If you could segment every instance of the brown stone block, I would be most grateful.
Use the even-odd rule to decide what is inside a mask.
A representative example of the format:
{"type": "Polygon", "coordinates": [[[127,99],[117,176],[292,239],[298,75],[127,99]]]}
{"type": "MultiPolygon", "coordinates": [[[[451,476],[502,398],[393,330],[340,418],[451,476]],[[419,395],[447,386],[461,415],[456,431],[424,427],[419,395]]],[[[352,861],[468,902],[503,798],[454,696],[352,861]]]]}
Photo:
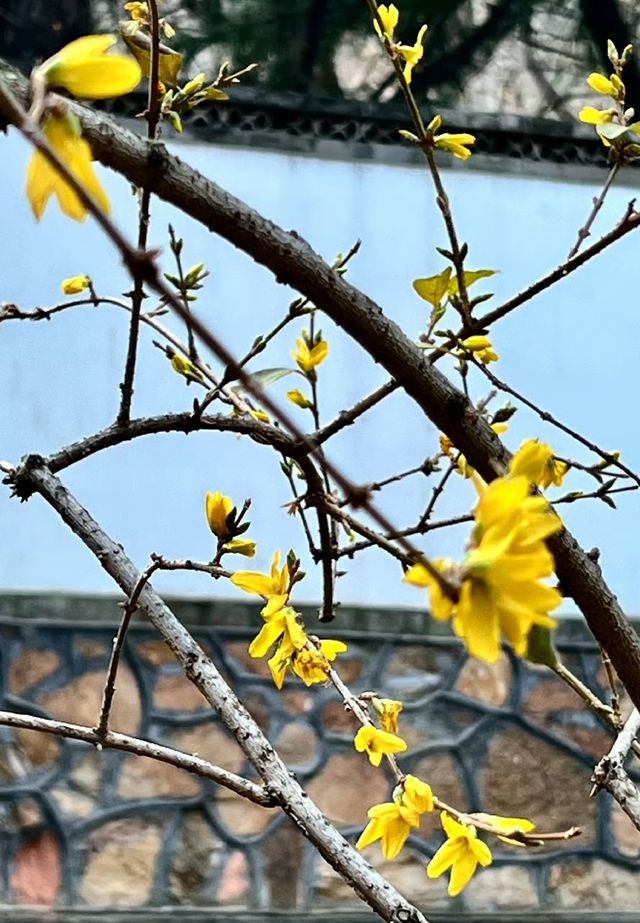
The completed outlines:
{"type": "MultiPolygon", "coordinates": [[[[38,697],[38,703],[56,719],[86,725],[91,727],[95,725],[99,717],[105,678],[105,671],[99,670],[86,673],[61,688],[38,697]]],[[[119,669],[111,713],[110,726],[112,730],[129,734],[136,734],[140,725],[141,708],[139,691],[136,680],[129,668],[123,664],[119,669]]]]}
{"type": "Polygon", "coordinates": [[[269,890],[269,906],[276,910],[293,910],[298,906],[300,881],[305,849],[305,840],[301,832],[287,819],[265,842],[262,850],[265,874],[269,890]]]}
{"type": "Polygon", "coordinates": [[[342,701],[332,701],[323,707],[322,712],[322,724],[325,729],[331,733],[355,736],[360,724],[350,711],[346,709],[342,701]]]}
{"type": "Polygon", "coordinates": [[[82,899],[90,906],[126,907],[141,906],[149,902],[154,880],[156,862],[163,843],[163,830],[158,824],[136,817],[108,822],[91,833],[88,839],[89,852],[80,889],[82,899]]]}
{"type": "Polygon", "coordinates": [[[169,878],[171,893],[180,903],[193,904],[208,902],[209,898],[208,889],[214,872],[219,867],[222,845],[205,816],[198,811],[190,811],[185,813],[169,878]]]}
{"type": "Polygon", "coordinates": [[[508,697],[511,680],[511,663],[504,653],[496,664],[492,664],[470,657],[466,661],[459,675],[454,688],[462,694],[491,706],[498,707],[504,705],[508,697]]]}
{"type": "Polygon", "coordinates": [[[225,769],[239,773],[244,763],[244,755],[235,740],[223,726],[207,722],[197,726],[175,732],[169,744],[189,754],[195,754],[208,761],[225,769]]]}
{"type": "Polygon", "coordinates": [[[314,705],[314,699],[311,693],[302,689],[292,689],[284,689],[281,694],[281,699],[283,707],[289,714],[297,716],[306,714],[312,710],[314,705]]]}
{"type": "Polygon", "coordinates": [[[55,737],[35,731],[30,731],[22,729],[16,729],[14,733],[19,747],[31,767],[41,767],[50,766],[56,763],[61,753],[61,745],[55,737]]]}
{"type": "Polygon", "coordinates": [[[424,645],[407,645],[396,648],[388,663],[380,680],[380,688],[376,690],[379,694],[409,702],[420,698],[436,689],[442,683],[443,675],[451,670],[459,656],[458,652],[424,645]]]}
{"type": "Polygon", "coordinates": [[[88,659],[93,659],[102,658],[107,662],[111,653],[111,648],[105,641],[97,638],[88,638],[77,638],[74,642],[74,651],[77,656],[88,659]]]}
{"type": "MultiPolygon", "coordinates": [[[[271,678],[271,675],[266,658],[253,658],[249,655],[248,650],[249,642],[230,642],[225,645],[225,649],[241,670],[246,673],[251,673],[263,677],[271,678]]],[[[256,624],[256,635],[262,625],[262,621],[256,624]]]]}
{"type": "MultiPolygon", "coordinates": [[[[483,799],[482,809],[489,813],[513,817],[523,817],[532,820],[540,831],[559,831],[575,825],[583,829],[579,846],[587,846],[595,841],[596,803],[588,798],[591,770],[577,760],[534,736],[514,727],[504,727],[491,740],[484,767],[479,774],[479,784],[483,799]]],[[[554,849],[563,848],[564,843],[556,843],[554,849]]],[[[567,841],[570,849],[577,841],[567,841]]]]}
{"type": "Polygon", "coordinates": [[[96,805],[93,799],[86,796],[62,787],[53,789],[51,793],[61,813],[71,818],[85,818],[90,816],[94,812],[96,805]]]}
{"type": "Polygon", "coordinates": [[[27,690],[57,671],[61,664],[60,658],[54,650],[26,648],[13,661],[9,670],[9,689],[12,693],[23,696],[27,690]]]}
{"type": "Polygon", "coordinates": [[[280,810],[275,808],[267,809],[248,800],[221,786],[217,792],[216,803],[216,813],[221,823],[232,836],[255,836],[263,832],[272,821],[280,814],[280,810]]]}
{"type": "Polygon", "coordinates": [[[629,911],[637,912],[640,907],[640,876],[636,870],[625,869],[601,860],[593,860],[585,861],[575,860],[553,868],[550,876],[548,893],[553,907],[574,908],[581,911],[596,910],[608,910],[616,912],[629,911]]]}
{"type": "Polygon", "coordinates": [[[118,796],[123,799],[135,799],[160,797],[187,798],[196,796],[201,790],[201,784],[197,776],[167,763],[144,757],[130,755],[123,758],[118,786],[118,796]]]}
{"type": "Polygon", "coordinates": [[[287,724],[282,730],[276,739],[275,746],[281,757],[288,766],[296,768],[301,768],[313,763],[317,756],[319,744],[316,734],[312,727],[300,721],[294,721],[287,724]]]}
{"type": "Polygon", "coordinates": [[[363,829],[367,822],[367,811],[373,804],[389,801],[392,785],[383,768],[372,767],[365,755],[354,753],[341,753],[331,756],[320,773],[308,783],[307,788],[309,795],[327,817],[334,823],[344,825],[361,824],[363,829]]]}
{"type": "Polygon", "coordinates": [[[637,858],[640,854],[640,833],[627,815],[626,815],[617,802],[603,794],[599,797],[607,797],[607,802],[611,812],[611,822],[614,839],[618,850],[622,856],[630,858],[637,858]]]}
{"type": "Polygon", "coordinates": [[[176,663],[175,655],[164,641],[157,639],[150,639],[137,643],[136,649],[139,656],[153,666],[161,666],[176,663]]]}
{"type": "MultiPolygon", "coordinates": [[[[530,910],[539,908],[538,897],[531,871],[520,866],[505,866],[484,868],[478,867],[476,874],[464,891],[463,896],[465,907],[472,912],[486,912],[514,910],[530,910]]],[[[489,843],[490,849],[494,845],[489,843]]]]}
{"type": "Polygon", "coordinates": [[[163,675],[158,677],[155,687],[153,700],[155,709],[167,712],[184,712],[211,711],[211,707],[200,691],[196,687],[184,674],[177,675],[163,675]]]}

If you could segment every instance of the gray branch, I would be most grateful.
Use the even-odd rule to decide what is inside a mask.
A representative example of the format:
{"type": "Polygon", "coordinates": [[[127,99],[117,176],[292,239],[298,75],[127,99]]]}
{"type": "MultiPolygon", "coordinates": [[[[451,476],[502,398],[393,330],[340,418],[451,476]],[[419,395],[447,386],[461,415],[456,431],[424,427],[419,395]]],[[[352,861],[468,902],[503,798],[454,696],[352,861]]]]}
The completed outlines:
{"type": "Polygon", "coordinates": [[[638,830],[640,830],[640,793],[634,783],[627,774],[624,768],[624,763],[640,729],[640,712],[634,708],[625,723],[609,753],[601,759],[594,769],[592,780],[594,787],[591,794],[596,794],[599,789],[606,789],[617,802],[638,830]]]}
{"type": "MultiPolygon", "coordinates": [[[[424,916],[374,870],[325,818],[284,764],[256,723],[227,684],[213,663],[151,586],[147,583],[139,595],[138,606],[161,635],[180,663],[185,673],[217,712],[263,780],[268,793],[293,821],[324,858],[380,917],[389,923],[428,923],[424,916]]],[[[120,545],[113,541],[59,480],[32,455],[30,467],[22,470],[19,484],[28,486],[43,497],[96,557],[101,565],[129,598],[141,576],[120,545]]]]}

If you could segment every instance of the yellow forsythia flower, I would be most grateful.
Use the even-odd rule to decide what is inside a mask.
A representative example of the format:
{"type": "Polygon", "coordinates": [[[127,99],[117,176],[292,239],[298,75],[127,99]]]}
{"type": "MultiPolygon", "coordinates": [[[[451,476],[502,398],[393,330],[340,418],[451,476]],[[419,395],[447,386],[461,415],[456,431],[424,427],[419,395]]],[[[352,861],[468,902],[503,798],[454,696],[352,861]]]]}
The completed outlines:
{"type": "Polygon", "coordinates": [[[230,513],[234,510],[235,506],[230,497],[223,495],[219,491],[215,493],[209,492],[206,493],[205,504],[206,518],[210,529],[218,538],[223,539],[231,535],[227,522],[230,513]]]}
{"type": "Polygon", "coordinates": [[[380,722],[384,730],[393,734],[398,734],[398,721],[400,713],[403,711],[404,706],[402,702],[385,698],[373,698],[372,703],[380,718],[380,722]]]}
{"type": "Polygon", "coordinates": [[[171,363],[172,367],[176,372],[184,377],[189,381],[203,382],[202,374],[195,364],[185,357],[175,352],[171,357],[171,363]]]}
{"type": "MultiPolygon", "coordinates": [[[[71,112],[64,115],[50,115],[44,123],[43,132],[50,145],[86,190],[107,214],[110,210],[109,200],[94,171],[91,150],[87,141],[82,138],[79,120],[71,112]]],[[[52,195],[56,196],[61,209],[67,216],[82,222],[88,213],[86,208],[73,190],[39,150],[36,150],[28,166],[26,192],[36,219],[40,220],[52,195]]]]}
{"type": "Polygon", "coordinates": [[[384,755],[407,751],[407,744],[403,739],[396,735],[378,729],[370,725],[365,725],[359,729],[354,739],[354,746],[357,752],[366,752],[372,765],[379,766],[384,755]]]}
{"type": "Polygon", "coordinates": [[[43,74],[49,86],[63,87],[77,97],[89,99],[100,99],[118,96],[131,92],[140,82],[142,75],[141,69],[136,61],[128,56],[119,54],[108,55],[105,53],[117,43],[117,37],[111,34],[85,36],[70,43],[38,67],[37,72],[43,74]]]}
{"type": "Polygon", "coordinates": [[[490,340],[487,336],[475,335],[467,338],[461,341],[463,347],[468,351],[473,353],[475,358],[479,360],[482,364],[487,365],[492,362],[498,361],[500,357],[495,351],[490,340]]]}
{"type": "Polygon", "coordinates": [[[81,275],[65,279],[61,284],[61,288],[64,294],[69,295],[79,294],[88,289],[91,281],[87,275],[81,275]]]}
{"type": "Polygon", "coordinates": [[[618,95],[618,91],[612,79],[609,79],[598,73],[591,73],[587,79],[587,82],[591,89],[603,95],[609,96],[615,99],[618,95]]]}
{"type": "Polygon", "coordinates": [[[329,664],[334,661],[337,655],[347,650],[347,645],[343,642],[335,640],[325,639],[320,642],[320,650],[314,646],[308,645],[304,648],[296,651],[292,658],[292,670],[307,686],[317,683],[327,682],[329,664]]]}
{"type": "Polygon", "coordinates": [[[405,45],[398,45],[396,49],[405,62],[404,73],[404,77],[407,84],[411,83],[413,69],[419,62],[422,58],[424,53],[423,44],[424,37],[428,29],[428,25],[423,25],[419,31],[415,44],[411,46],[405,45]]]}
{"type": "Polygon", "coordinates": [[[449,152],[459,159],[466,160],[471,157],[472,153],[467,146],[474,144],[476,140],[474,135],[467,133],[442,133],[434,136],[433,140],[436,148],[449,152]]]}
{"type": "Polygon", "coordinates": [[[307,409],[313,407],[313,403],[307,397],[303,392],[298,389],[287,391],[287,397],[289,401],[303,409],[307,409]]]}
{"type": "Polygon", "coordinates": [[[510,473],[514,476],[523,476],[530,482],[547,489],[551,485],[560,486],[568,469],[568,465],[554,457],[553,449],[548,444],[541,442],[537,439],[531,439],[524,442],[513,458],[510,465],[510,473]]]}
{"type": "Polygon", "coordinates": [[[233,584],[246,592],[261,596],[268,602],[261,614],[265,617],[283,608],[286,603],[290,592],[290,578],[288,566],[285,562],[281,570],[279,566],[280,560],[280,552],[276,551],[273,557],[270,574],[248,571],[238,571],[233,574],[230,579],[233,584]]]}
{"type": "Polygon", "coordinates": [[[395,29],[398,23],[399,17],[399,11],[393,3],[388,6],[384,5],[379,5],[377,9],[378,14],[383,24],[383,28],[382,33],[377,19],[374,19],[373,24],[376,32],[381,39],[385,35],[392,41],[395,29]]]}
{"type": "Polygon", "coordinates": [[[224,549],[226,552],[238,554],[251,558],[255,557],[257,545],[255,541],[248,539],[236,538],[225,542],[224,549]]]}
{"type": "Polygon", "coordinates": [[[464,640],[470,654],[488,662],[495,662],[501,655],[500,639],[502,634],[521,656],[525,655],[528,635],[534,624],[553,629],[557,623],[547,614],[561,605],[562,597],[558,590],[540,581],[553,573],[553,559],[543,540],[563,527],[559,518],[552,513],[546,499],[529,495],[529,481],[524,477],[498,478],[487,486],[475,481],[480,497],[474,515],[476,523],[472,536],[472,546],[462,565],[456,569],[448,561],[435,561],[434,565],[443,573],[462,580],[458,601],[449,598],[428,571],[420,564],[413,565],[403,577],[407,582],[428,588],[433,616],[442,620],[452,619],[455,633],[464,640]]]}
{"type": "Polygon", "coordinates": [[[259,409],[250,410],[250,415],[259,422],[270,423],[271,419],[269,415],[263,410],[259,409]]]}
{"type": "Polygon", "coordinates": [[[586,106],[579,112],[579,119],[586,124],[599,125],[606,124],[612,121],[615,110],[610,109],[606,110],[599,110],[590,106],[586,106]]]}
{"type": "Polygon", "coordinates": [[[301,370],[306,374],[312,372],[326,359],[329,352],[329,345],[327,341],[322,340],[311,349],[303,338],[296,340],[297,349],[291,353],[301,370]]]}
{"type": "Polygon", "coordinates": [[[475,827],[457,822],[446,812],[441,812],[441,821],[448,839],[437,851],[427,866],[427,876],[434,879],[451,869],[451,873],[448,890],[449,895],[453,897],[461,893],[473,876],[479,864],[485,867],[490,865],[493,859],[490,849],[484,842],[478,839],[475,827]]]}
{"type": "Polygon", "coordinates": [[[375,805],[367,812],[370,820],[357,842],[356,847],[362,849],[380,839],[384,857],[389,860],[395,859],[402,849],[412,829],[419,827],[421,814],[433,810],[434,803],[432,790],[428,784],[411,775],[407,775],[403,783],[394,789],[393,802],[375,805]]]}
{"type": "Polygon", "coordinates": [[[293,608],[286,606],[271,612],[262,611],[265,623],[249,646],[248,651],[252,658],[263,658],[273,646],[281,639],[291,646],[291,652],[305,647],[308,640],[305,632],[298,619],[298,615],[293,608]]]}

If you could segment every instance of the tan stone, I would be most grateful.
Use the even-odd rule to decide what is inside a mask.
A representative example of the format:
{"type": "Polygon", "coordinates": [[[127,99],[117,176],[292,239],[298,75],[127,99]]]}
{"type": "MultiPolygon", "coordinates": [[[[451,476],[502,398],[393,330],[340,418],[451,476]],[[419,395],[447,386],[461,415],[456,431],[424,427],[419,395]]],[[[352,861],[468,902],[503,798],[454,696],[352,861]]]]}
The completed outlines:
{"type": "Polygon", "coordinates": [[[289,820],[267,838],[262,848],[265,875],[269,889],[269,906],[276,910],[294,910],[298,905],[298,897],[305,850],[305,840],[302,834],[289,820]]]}
{"type": "Polygon", "coordinates": [[[557,677],[549,677],[538,681],[523,702],[523,712],[542,728],[551,730],[572,741],[579,747],[597,758],[608,752],[615,736],[602,727],[593,716],[589,715],[585,724],[585,706],[575,692],[557,677]]]}
{"type": "Polygon", "coordinates": [[[630,911],[637,913],[640,903],[640,877],[636,870],[627,870],[601,860],[582,861],[574,861],[553,868],[550,877],[548,892],[555,906],[566,908],[575,908],[581,911],[593,910],[630,911]]]}
{"type": "Polygon", "coordinates": [[[124,758],[119,779],[118,794],[121,799],[132,799],[162,797],[186,798],[196,796],[201,790],[201,784],[195,775],[166,763],[144,757],[130,755],[124,758]]]}
{"type": "Polygon", "coordinates": [[[275,746],[280,756],[289,767],[303,767],[313,762],[316,757],[318,749],[318,743],[317,736],[313,728],[303,722],[293,721],[285,726],[275,741],[275,746]]]}
{"type": "Polygon", "coordinates": [[[248,864],[244,853],[238,850],[231,854],[222,875],[218,893],[218,901],[223,904],[235,904],[242,903],[245,907],[248,902],[250,884],[248,870],[248,864]]]}
{"type": "Polygon", "coordinates": [[[396,649],[385,670],[385,680],[389,688],[376,690],[379,694],[400,699],[406,702],[421,698],[441,684],[443,675],[450,671],[458,654],[456,651],[421,645],[406,645],[396,649]]]}
{"type": "Polygon", "coordinates": [[[283,707],[286,711],[293,715],[302,715],[306,714],[313,709],[314,703],[314,698],[310,693],[302,690],[292,689],[285,689],[281,694],[281,699],[283,707]]]}
{"type": "Polygon", "coordinates": [[[206,891],[206,887],[219,863],[220,841],[216,836],[206,818],[200,812],[190,811],[185,814],[179,841],[170,875],[171,892],[181,902],[188,904],[196,903],[201,894],[206,891]]]}
{"type": "Polygon", "coordinates": [[[17,729],[15,734],[19,747],[31,766],[38,767],[51,766],[58,761],[61,750],[61,745],[53,736],[36,731],[17,729]]]}
{"type": "Polygon", "coordinates": [[[175,656],[166,643],[157,639],[151,639],[141,642],[137,646],[137,651],[139,656],[154,666],[159,666],[176,663],[175,656]]]}
{"type": "Polygon", "coordinates": [[[229,732],[222,726],[208,722],[198,726],[175,732],[169,744],[187,753],[196,755],[216,765],[234,772],[240,772],[244,762],[244,756],[239,746],[229,732]]]}
{"type": "Polygon", "coordinates": [[[23,695],[27,690],[54,673],[59,669],[61,662],[60,658],[54,650],[42,650],[26,648],[12,662],[9,672],[9,690],[18,695],[23,695]]]}
{"type": "Polygon", "coordinates": [[[322,711],[322,724],[325,729],[333,733],[355,735],[358,729],[359,725],[351,712],[346,709],[341,701],[333,701],[326,704],[322,711]]]}
{"type": "MultiPolygon", "coordinates": [[[[100,670],[85,673],[62,688],[39,696],[38,703],[56,719],[91,726],[95,725],[99,717],[105,678],[105,671],[100,670]]],[[[110,726],[112,730],[135,735],[139,729],[141,712],[139,690],[134,676],[128,667],[123,663],[119,669],[111,712],[110,726]]]]}
{"type": "Polygon", "coordinates": [[[531,910],[539,907],[538,895],[530,871],[517,866],[501,866],[503,867],[479,868],[464,892],[464,902],[467,909],[477,912],[487,912],[507,910],[531,910]]]}
{"type": "Polygon", "coordinates": [[[469,657],[466,661],[458,677],[455,687],[457,691],[471,698],[496,707],[502,706],[507,699],[511,680],[511,666],[508,658],[503,654],[497,663],[491,664],[469,657]]]}
{"type": "Polygon", "coordinates": [[[365,825],[368,809],[374,804],[388,800],[392,785],[380,768],[373,767],[363,755],[354,752],[336,754],[330,757],[321,772],[310,781],[307,788],[310,797],[330,820],[337,824],[350,824],[365,825]]]}
{"type": "Polygon", "coordinates": [[[82,793],[94,797],[98,797],[101,791],[102,783],[102,777],[104,766],[104,760],[103,755],[96,752],[88,752],[82,758],[77,761],[70,774],[70,778],[82,793]]]}
{"type": "MultiPolygon", "coordinates": [[[[248,644],[245,642],[233,642],[226,645],[226,651],[244,671],[255,674],[259,676],[270,678],[271,674],[267,662],[266,658],[252,658],[248,652],[248,644]]],[[[261,622],[256,624],[256,634],[261,626],[261,622]]]]}
{"type": "Polygon", "coordinates": [[[221,787],[218,791],[216,812],[220,821],[231,835],[238,836],[252,836],[263,832],[266,828],[280,813],[278,809],[269,809],[265,808],[237,795],[228,789],[221,787]]]}
{"type": "Polygon", "coordinates": [[[108,660],[111,653],[111,649],[104,641],[91,638],[77,638],[74,643],[74,650],[77,655],[88,659],[101,658],[108,660]]]}
{"type": "Polygon", "coordinates": [[[26,798],[19,801],[15,809],[15,818],[17,827],[24,832],[45,824],[41,804],[36,800],[32,798],[26,798]]]}
{"type": "Polygon", "coordinates": [[[155,688],[154,697],[154,707],[161,711],[178,712],[211,711],[211,707],[200,691],[196,687],[185,675],[167,675],[158,677],[155,688]]]}
{"type": "MultiPolygon", "coordinates": [[[[530,817],[540,830],[561,830],[576,825],[583,829],[579,844],[583,847],[595,842],[596,803],[588,798],[591,769],[568,755],[561,752],[534,736],[514,727],[506,727],[494,736],[490,743],[484,768],[479,775],[478,783],[482,794],[482,809],[490,813],[514,817],[530,817]]],[[[556,844],[557,849],[574,846],[571,841],[556,844]]]]}
{"type": "Polygon", "coordinates": [[[631,858],[637,858],[640,854],[640,833],[633,823],[620,807],[619,804],[612,799],[607,799],[609,805],[611,810],[611,820],[613,833],[616,844],[619,851],[623,856],[631,858]]]}
{"type": "Polygon", "coordinates": [[[88,839],[89,855],[81,886],[81,898],[90,906],[128,907],[144,905],[149,900],[154,880],[156,860],[162,846],[163,832],[159,825],[136,818],[109,822],[92,832],[88,839]]]}
{"type": "Polygon", "coordinates": [[[61,812],[69,817],[80,818],[85,818],[91,815],[95,808],[95,802],[86,796],[63,788],[52,789],[52,794],[61,812]]]}

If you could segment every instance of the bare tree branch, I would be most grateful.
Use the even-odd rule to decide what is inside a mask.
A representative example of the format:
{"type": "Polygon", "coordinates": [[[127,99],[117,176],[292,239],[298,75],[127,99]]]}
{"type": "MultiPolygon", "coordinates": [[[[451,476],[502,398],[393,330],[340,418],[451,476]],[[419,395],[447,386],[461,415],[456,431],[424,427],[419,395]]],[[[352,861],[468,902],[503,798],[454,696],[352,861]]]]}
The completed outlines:
{"type": "MultiPolygon", "coordinates": [[[[188,677],[217,712],[265,783],[269,792],[324,858],[380,917],[389,923],[427,923],[425,917],[374,870],[359,853],[329,823],[286,767],[258,726],[220,674],[216,667],[148,582],[140,591],[138,605],[169,646],[188,677]]],[[[130,598],[141,576],[120,545],[113,541],[56,477],[34,458],[28,470],[24,470],[16,487],[27,485],[42,496],[95,556],[106,571],[130,598]]]]}

